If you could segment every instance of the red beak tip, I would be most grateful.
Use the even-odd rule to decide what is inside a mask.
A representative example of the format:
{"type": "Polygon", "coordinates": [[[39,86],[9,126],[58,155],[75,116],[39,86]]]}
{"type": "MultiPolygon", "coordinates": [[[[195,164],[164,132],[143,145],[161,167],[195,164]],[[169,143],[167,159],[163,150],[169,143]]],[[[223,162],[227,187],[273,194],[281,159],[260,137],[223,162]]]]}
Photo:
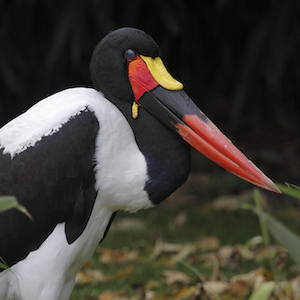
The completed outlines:
{"type": "Polygon", "coordinates": [[[282,194],[282,192],[280,190],[271,179],[267,178],[267,182],[266,180],[260,184],[255,184],[258,186],[264,189],[278,194],[282,194]]]}
{"type": "Polygon", "coordinates": [[[282,194],[281,190],[270,180],[271,181],[271,185],[270,189],[267,190],[269,190],[276,193],[281,194],[282,194]]]}

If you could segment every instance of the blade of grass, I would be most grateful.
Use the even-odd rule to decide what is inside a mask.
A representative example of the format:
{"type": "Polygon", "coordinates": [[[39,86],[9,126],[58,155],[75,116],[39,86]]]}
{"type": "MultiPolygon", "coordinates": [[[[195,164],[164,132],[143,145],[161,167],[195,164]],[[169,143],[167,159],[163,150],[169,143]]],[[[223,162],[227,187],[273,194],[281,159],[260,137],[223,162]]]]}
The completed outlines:
{"type": "MultiPolygon", "coordinates": [[[[264,243],[267,248],[269,248],[270,244],[270,238],[268,230],[269,228],[266,221],[265,217],[265,213],[263,211],[262,207],[262,203],[259,189],[255,187],[254,192],[254,197],[256,205],[256,208],[253,208],[253,210],[258,216],[259,220],[264,243]]],[[[272,272],[277,283],[279,282],[279,274],[274,261],[275,260],[271,259],[269,261],[272,272]]],[[[259,299],[261,298],[257,298],[255,299],[259,299]]]]}
{"type": "Polygon", "coordinates": [[[276,184],[276,185],[283,193],[293,197],[300,200],[300,188],[298,186],[290,184],[283,185],[281,184],[276,184]]]}
{"type": "Polygon", "coordinates": [[[0,268],[5,269],[7,269],[10,268],[6,265],[0,262],[0,268]]]}
{"type": "Polygon", "coordinates": [[[288,250],[291,257],[299,266],[300,264],[300,251],[299,253],[300,245],[300,238],[293,232],[291,230],[269,214],[262,211],[259,190],[257,189],[254,190],[254,195],[257,206],[257,208],[253,210],[259,217],[262,232],[265,240],[265,236],[267,236],[266,240],[269,244],[269,239],[268,230],[272,234],[276,241],[288,250]]]}
{"type": "Polygon", "coordinates": [[[253,293],[249,299],[250,300],[267,300],[271,294],[273,289],[275,285],[275,282],[266,282],[262,284],[253,292],[253,293]]]}
{"type": "Polygon", "coordinates": [[[14,207],[23,213],[32,221],[33,221],[33,217],[32,216],[25,207],[19,204],[18,204],[14,207]]]}
{"type": "Polygon", "coordinates": [[[3,260],[1,256],[0,257],[0,261],[3,261],[1,262],[0,263],[0,268],[5,269],[9,269],[9,268],[6,264],[4,260],[3,260]]]}
{"type": "Polygon", "coordinates": [[[31,221],[33,221],[33,217],[32,216],[25,207],[19,204],[15,196],[1,196],[0,199],[0,212],[2,212],[8,210],[12,208],[16,208],[30,218],[31,221]]]}
{"type": "Polygon", "coordinates": [[[288,250],[290,255],[295,262],[299,265],[300,265],[300,240],[298,236],[288,228],[280,222],[270,215],[266,213],[263,213],[263,217],[265,221],[267,227],[277,242],[280,244],[288,250]]]}
{"type": "Polygon", "coordinates": [[[0,198],[0,211],[4,211],[12,208],[16,206],[17,204],[18,206],[18,203],[15,197],[13,196],[3,196],[1,197],[0,198]]]}
{"type": "Polygon", "coordinates": [[[263,213],[261,201],[260,193],[258,188],[255,188],[254,191],[254,197],[256,205],[257,210],[257,214],[259,218],[259,221],[263,238],[263,240],[266,246],[268,246],[270,243],[270,239],[265,221],[264,216],[263,218],[263,213]]]}

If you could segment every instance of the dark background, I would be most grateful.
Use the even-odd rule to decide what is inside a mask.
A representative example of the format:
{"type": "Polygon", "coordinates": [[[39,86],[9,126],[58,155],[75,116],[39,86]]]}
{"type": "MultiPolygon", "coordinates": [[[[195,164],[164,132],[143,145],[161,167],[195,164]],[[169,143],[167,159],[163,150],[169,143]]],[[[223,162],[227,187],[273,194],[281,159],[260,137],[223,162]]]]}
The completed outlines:
{"type": "Polygon", "coordinates": [[[203,1],[199,0],[148,1],[142,0],[137,1],[47,0],[0,0],[0,121],[2,125],[25,110],[31,105],[46,96],[68,87],[81,86],[91,86],[88,67],[92,51],[100,39],[110,31],[123,26],[131,26],[140,28],[152,36],[162,49],[162,57],[171,74],[185,84],[185,89],[191,97],[199,106],[235,143],[244,152],[273,179],[278,182],[288,182],[300,185],[300,139],[299,135],[300,117],[300,0],[276,0],[272,1],[234,0],[203,1]]]}

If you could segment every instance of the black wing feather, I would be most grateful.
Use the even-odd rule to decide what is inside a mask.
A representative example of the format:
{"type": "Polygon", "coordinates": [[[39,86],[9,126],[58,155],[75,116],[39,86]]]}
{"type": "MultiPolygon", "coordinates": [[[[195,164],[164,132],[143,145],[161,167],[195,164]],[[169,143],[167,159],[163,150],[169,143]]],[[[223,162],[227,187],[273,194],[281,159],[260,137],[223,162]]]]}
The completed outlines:
{"type": "Polygon", "coordinates": [[[71,243],[75,241],[83,231],[87,223],[93,207],[97,192],[95,190],[94,157],[96,137],[99,131],[99,123],[93,112],[86,108],[67,122],[56,132],[43,138],[33,146],[16,155],[11,159],[9,154],[3,154],[3,148],[0,154],[0,195],[15,195],[19,202],[26,207],[33,217],[33,222],[26,216],[17,210],[13,209],[0,213],[0,255],[9,267],[26,257],[30,251],[37,249],[50,234],[58,223],[66,222],[65,228],[67,241],[71,243]]]}

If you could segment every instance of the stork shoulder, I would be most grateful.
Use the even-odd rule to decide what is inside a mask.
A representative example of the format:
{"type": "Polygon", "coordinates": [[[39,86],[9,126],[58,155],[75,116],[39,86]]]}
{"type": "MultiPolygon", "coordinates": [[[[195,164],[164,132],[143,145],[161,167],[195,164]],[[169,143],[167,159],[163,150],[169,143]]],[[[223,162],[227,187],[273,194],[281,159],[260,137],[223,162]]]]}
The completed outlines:
{"type": "Polygon", "coordinates": [[[5,125],[0,130],[0,144],[1,148],[4,148],[4,154],[9,153],[12,157],[17,154],[23,151],[27,148],[36,144],[43,137],[51,135],[56,132],[71,118],[77,115],[82,111],[87,108],[92,111],[97,107],[105,110],[108,104],[102,93],[90,88],[70,88],[52,95],[38,102],[25,112],[5,125]]]}

